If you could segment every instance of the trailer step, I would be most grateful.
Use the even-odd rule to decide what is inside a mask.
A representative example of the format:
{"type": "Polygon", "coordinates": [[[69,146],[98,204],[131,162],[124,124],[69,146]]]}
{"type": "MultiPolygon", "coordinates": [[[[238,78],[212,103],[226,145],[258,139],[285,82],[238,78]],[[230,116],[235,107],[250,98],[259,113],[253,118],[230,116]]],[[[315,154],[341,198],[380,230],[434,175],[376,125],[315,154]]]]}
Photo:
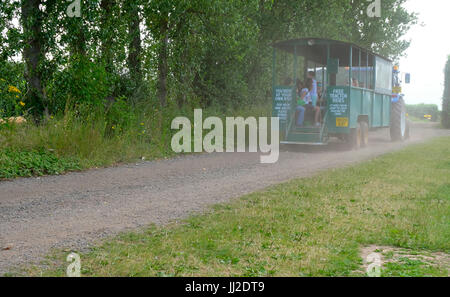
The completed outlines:
{"type": "Polygon", "coordinates": [[[281,144],[286,145],[302,145],[319,146],[325,146],[329,144],[326,142],[315,143],[307,142],[296,142],[282,141],[281,144]]]}
{"type": "Polygon", "coordinates": [[[305,133],[320,133],[321,129],[321,127],[293,127],[292,130],[292,132],[305,133]]]}
{"type": "Polygon", "coordinates": [[[321,134],[319,133],[297,133],[299,132],[293,133],[292,132],[287,135],[286,141],[289,142],[308,143],[322,143],[321,134]]]}

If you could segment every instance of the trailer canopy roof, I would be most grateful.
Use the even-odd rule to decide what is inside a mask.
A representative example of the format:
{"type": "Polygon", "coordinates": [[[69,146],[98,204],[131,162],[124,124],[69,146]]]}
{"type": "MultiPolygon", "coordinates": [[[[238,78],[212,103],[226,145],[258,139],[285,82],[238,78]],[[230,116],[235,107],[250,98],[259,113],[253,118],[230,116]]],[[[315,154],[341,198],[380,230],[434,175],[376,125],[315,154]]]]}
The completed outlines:
{"type": "Polygon", "coordinates": [[[301,39],[294,39],[280,42],[273,44],[273,48],[279,49],[294,55],[295,53],[299,56],[304,56],[309,60],[321,65],[327,65],[327,54],[328,44],[330,47],[330,57],[340,57],[340,66],[350,66],[350,46],[355,50],[379,57],[387,61],[392,62],[391,60],[378,54],[374,53],[369,50],[364,49],[352,43],[345,42],[328,39],[312,38],[303,38],[301,39]]]}

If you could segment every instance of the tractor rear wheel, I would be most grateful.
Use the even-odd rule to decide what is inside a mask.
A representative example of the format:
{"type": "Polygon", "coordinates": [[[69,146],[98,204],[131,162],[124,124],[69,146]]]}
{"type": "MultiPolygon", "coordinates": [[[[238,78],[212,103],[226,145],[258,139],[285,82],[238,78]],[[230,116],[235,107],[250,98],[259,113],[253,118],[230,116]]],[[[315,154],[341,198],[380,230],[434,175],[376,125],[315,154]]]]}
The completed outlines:
{"type": "Polygon", "coordinates": [[[399,101],[392,103],[391,112],[390,134],[392,141],[404,141],[407,136],[407,126],[406,109],[404,101],[402,97],[399,101]]]}

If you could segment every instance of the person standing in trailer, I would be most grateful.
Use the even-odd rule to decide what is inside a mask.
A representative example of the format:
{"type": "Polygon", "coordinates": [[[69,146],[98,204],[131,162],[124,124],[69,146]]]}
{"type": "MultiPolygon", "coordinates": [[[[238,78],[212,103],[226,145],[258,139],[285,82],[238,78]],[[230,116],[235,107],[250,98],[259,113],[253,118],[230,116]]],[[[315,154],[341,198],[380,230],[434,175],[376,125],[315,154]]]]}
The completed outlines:
{"type": "Polygon", "coordinates": [[[311,102],[315,112],[315,126],[318,127],[321,125],[320,122],[320,107],[318,104],[318,92],[317,81],[315,77],[315,72],[313,71],[309,71],[308,74],[308,79],[312,79],[312,85],[310,89],[311,102]]]}

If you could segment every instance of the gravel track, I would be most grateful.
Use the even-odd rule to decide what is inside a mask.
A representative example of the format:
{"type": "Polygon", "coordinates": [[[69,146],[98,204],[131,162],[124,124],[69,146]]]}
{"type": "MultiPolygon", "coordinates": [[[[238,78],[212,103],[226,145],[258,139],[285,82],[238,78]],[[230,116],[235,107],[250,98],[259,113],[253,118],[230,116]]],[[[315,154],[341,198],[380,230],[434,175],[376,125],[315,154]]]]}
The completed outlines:
{"type": "Polygon", "coordinates": [[[209,205],[223,202],[293,178],[310,176],[322,170],[350,165],[399,149],[411,144],[423,142],[437,136],[450,136],[450,132],[433,128],[428,124],[416,124],[412,131],[411,140],[405,143],[390,143],[388,130],[371,131],[369,148],[358,151],[346,151],[341,143],[332,143],[328,147],[318,148],[290,146],[282,147],[279,162],[271,165],[259,163],[259,154],[242,153],[204,154],[184,156],[168,160],[148,162],[56,176],[21,179],[0,182],[0,275],[23,264],[39,262],[53,248],[65,248],[75,250],[82,250],[108,236],[152,224],[165,224],[171,221],[182,219],[190,214],[204,210],[209,205]]]}

